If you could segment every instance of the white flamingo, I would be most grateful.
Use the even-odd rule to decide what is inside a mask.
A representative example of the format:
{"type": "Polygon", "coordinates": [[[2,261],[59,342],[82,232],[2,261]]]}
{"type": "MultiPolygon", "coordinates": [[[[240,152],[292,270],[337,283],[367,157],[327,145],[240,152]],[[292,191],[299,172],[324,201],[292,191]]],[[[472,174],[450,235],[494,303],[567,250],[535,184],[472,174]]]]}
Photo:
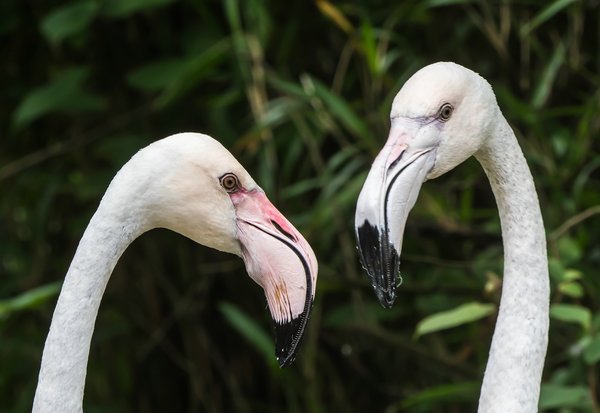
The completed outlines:
{"type": "Polygon", "coordinates": [[[384,307],[390,307],[394,300],[403,233],[408,213],[414,205],[423,181],[435,178],[452,169],[472,155],[481,163],[489,180],[498,205],[504,246],[504,282],[499,311],[479,400],[479,412],[528,413],[537,412],[541,378],[547,346],[549,319],[549,284],[545,232],[533,179],[513,131],[500,111],[490,85],[476,73],[457,64],[444,62],[430,65],[420,70],[407,81],[395,98],[391,110],[391,128],[387,142],[375,160],[358,199],[355,221],[357,238],[362,262],[370,277],[377,296],[384,307]]]}
{"type": "Polygon", "coordinates": [[[242,257],[251,278],[263,287],[276,329],[276,354],[281,366],[292,362],[308,318],[315,292],[317,264],[313,251],[302,236],[271,203],[246,171],[222,145],[207,135],[192,133],[182,133],[157,141],[137,153],[115,176],[83,235],[66,276],[56,307],[45,345],[33,407],[33,412],[81,412],[87,364],[96,315],[107,283],[119,257],[134,239],[152,228],[161,227],[173,230],[201,244],[242,257]]]}

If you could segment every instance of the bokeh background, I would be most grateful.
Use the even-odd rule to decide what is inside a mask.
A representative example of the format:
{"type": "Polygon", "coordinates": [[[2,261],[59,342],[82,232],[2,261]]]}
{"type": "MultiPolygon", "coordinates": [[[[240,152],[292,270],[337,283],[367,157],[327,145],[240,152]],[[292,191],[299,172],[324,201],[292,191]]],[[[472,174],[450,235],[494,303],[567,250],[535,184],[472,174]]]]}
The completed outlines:
{"type": "Polygon", "coordinates": [[[600,358],[600,26],[600,1],[338,0],[88,0],[56,1],[2,0],[0,12],[0,412],[28,412],[32,402],[42,350],[60,285],[83,231],[111,178],[128,158],[145,145],[175,132],[198,131],[213,135],[236,155],[279,208],[310,241],[320,262],[317,298],[303,346],[292,368],[276,367],[270,321],[261,289],[250,281],[239,258],[207,249],[166,230],[153,230],[134,242],[118,263],[101,306],[91,349],[84,406],[87,412],[474,412],[494,325],[502,282],[501,234],[495,202],[481,167],[473,159],[443,177],[425,184],[407,225],[402,262],[403,284],[393,310],[380,309],[358,261],[353,232],[354,204],[372,160],[386,138],[391,101],[405,80],[421,66],[440,60],[453,60],[482,74],[493,86],[502,109],[514,128],[535,178],[547,230],[552,290],[551,330],[540,409],[549,412],[600,412],[600,358]]]}

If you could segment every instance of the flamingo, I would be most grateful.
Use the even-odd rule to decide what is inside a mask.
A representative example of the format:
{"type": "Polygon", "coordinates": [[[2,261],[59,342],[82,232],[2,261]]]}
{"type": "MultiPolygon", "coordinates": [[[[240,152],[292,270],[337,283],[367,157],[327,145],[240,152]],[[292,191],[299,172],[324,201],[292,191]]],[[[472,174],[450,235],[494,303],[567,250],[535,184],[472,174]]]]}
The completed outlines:
{"type": "Polygon", "coordinates": [[[395,299],[403,234],[408,214],[414,205],[423,181],[440,176],[473,155],[482,166],[489,180],[498,206],[502,232],[504,253],[503,287],[497,320],[480,394],[478,411],[483,413],[496,412],[526,413],[537,412],[541,378],[548,341],[549,313],[549,282],[545,233],[534,181],[513,131],[499,109],[493,90],[487,81],[473,71],[453,63],[439,62],[422,68],[407,81],[395,97],[391,110],[391,125],[388,140],[374,161],[357,201],[355,227],[360,258],[371,280],[377,298],[384,307],[391,307],[395,299]]]}
{"type": "Polygon", "coordinates": [[[101,299],[110,276],[120,256],[131,242],[146,231],[158,227],[170,229],[208,247],[238,255],[243,259],[249,276],[263,288],[275,327],[276,339],[276,356],[281,366],[289,365],[293,361],[306,325],[314,298],[317,274],[317,261],[309,244],[287,219],[272,205],[262,190],[246,171],[220,143],[206,135],[195,133],[180,133],[155,142],[135,154],[117,174],[109,186],[81,239],[61,290],[45,344],[33,406],[33,412],[81,412],[90,343],[101,299]]]}

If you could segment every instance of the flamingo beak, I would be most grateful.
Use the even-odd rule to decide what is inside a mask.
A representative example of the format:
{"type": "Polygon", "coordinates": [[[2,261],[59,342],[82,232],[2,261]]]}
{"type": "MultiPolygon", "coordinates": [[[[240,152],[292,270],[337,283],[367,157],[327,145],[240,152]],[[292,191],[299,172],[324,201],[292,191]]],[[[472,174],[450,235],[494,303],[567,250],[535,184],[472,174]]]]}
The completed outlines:
{"type": "Polygon", "coordinates": [[[415,203],[422,184],[426,179],[427,173],[434,167],[437,145],[429,144],[425,146],[413,144],[420,130],[413,124],[396,119],[392,126],[387,142],[375,159],[358,198],[355,219],[355,228],[359,253],[361,262],[368,274],[377,297],[383,307],[390,308],[395,300],[397,283],[401,280],[399,272],[401,250],[404,230],[408,215],[415,203]]]}
{"type": "Polygon", "coordinates": [[[316,290],[317,260],[309,244],[290,222],[274,207],[260,188],[248,191],[243,189],[230,195],[236,211],[238,237],[241,244],[242,255],[247,271],[251,278],[263,288],[275,327],[276,343],[276,357],[281,367],[290,365],[294,360],[309,317],[316,290]]]}

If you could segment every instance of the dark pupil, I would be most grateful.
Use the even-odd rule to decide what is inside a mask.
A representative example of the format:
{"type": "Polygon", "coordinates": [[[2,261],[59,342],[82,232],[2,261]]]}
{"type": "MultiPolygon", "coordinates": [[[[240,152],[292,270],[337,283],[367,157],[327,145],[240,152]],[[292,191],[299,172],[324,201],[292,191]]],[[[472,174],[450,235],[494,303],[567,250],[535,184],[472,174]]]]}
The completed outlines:
{"type": "Polygon", "coordinates": [[[228,189],[232,189],[235,185],[235,179],[232,177],[226,177],[225,180],[225,187],[228,189]]]}
{"type": "Polygon", "coordinates": [[[446,119],[450,117],[452,110],[450,107],[447,106],[442,109],[442,117],[446,119]]]}

